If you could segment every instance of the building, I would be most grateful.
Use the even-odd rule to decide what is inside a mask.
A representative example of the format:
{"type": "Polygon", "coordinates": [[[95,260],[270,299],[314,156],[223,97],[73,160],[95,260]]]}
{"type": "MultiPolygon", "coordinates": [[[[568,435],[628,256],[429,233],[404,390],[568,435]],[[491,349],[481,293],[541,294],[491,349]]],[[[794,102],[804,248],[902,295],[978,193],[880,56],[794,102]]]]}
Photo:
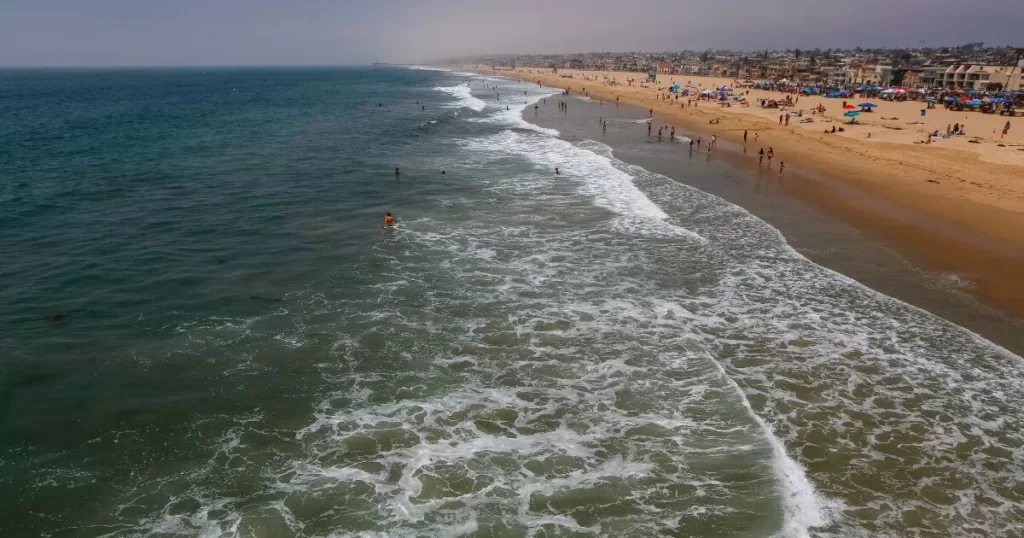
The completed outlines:
{"type": "Polygon", "coordinates": [[[848,69],[847,76],[847,83],[853,85],[862,85],[866,84],[873,85],[880,85],[879,77],[880,73],[875,65],[859,64],[854,64],[848,69]]]}
{"type": "Polygon", "coordinates": [[[944,71],[941,79],[936,85],[948,89],[990,91],[1000,91],[1006,89],[1019,89],[1021,85],[1021,70],[1015,66],[993,66],[970,64],[960,64],[951,66],[944,71]]]}
{"type": "Polygon", "coordinates": [[[767,66],[766,71],[767,78],[770,80],[790,79],[794,76],[796,71],[794,66],[787,63],[772,65],[767,66]]]}
{"type": "Polygon", "coordinates": [[[915,88],[923,86],[924,70],[907,70],[903,75],[901,86],[908,88],[915,88]]]}

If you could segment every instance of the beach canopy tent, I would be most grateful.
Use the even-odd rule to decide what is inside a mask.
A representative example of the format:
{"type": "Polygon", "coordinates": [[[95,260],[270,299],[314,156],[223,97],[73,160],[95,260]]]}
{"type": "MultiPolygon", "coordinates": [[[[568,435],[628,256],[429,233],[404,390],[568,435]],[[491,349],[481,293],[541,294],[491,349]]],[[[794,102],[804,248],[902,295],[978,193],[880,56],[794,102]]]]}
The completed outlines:
{"type": "Polygon", "coordinates": [[[856,106],[863,108],[873,108],[877,106],[876,104],[868,102],[864,102],[856,106]]]}
{"type": "Polygon", "coordinates": [[[844,116],[850,117],[854,117],[860,114],[860,112],[856,111],[849,111],[845,113],[844,112],[844,116]]]}

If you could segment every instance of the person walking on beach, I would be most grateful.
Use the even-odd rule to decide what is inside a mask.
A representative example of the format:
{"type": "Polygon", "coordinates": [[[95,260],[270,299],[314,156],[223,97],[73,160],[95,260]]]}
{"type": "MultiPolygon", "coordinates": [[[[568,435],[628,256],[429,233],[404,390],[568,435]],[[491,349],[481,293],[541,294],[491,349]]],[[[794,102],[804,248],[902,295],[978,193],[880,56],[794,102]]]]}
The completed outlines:
{"type": "Polygon", "coordinates": [[[649,108],[649,117],[653,117],[653,108],[649,108]]]}
{"type": "Polygon", "coordinates": [[[757,142],[759,138],[759,135],[756,131],[755,133],[755,140],[754,138],[755,143],[757,142]]]}
{"type": "Polygon", "coordinates": [[[675,136],[675,129],[674,125],[671,129],[670,136],[670,140],[673,140],[674,142],[675,136]]]}
{"type": "Polygon", "coordinates": [[[780,165],[779,174],[780,176],[783,175],[784,170],[785,166],[784,161],[780,161],[780,165]]]}
{"type": "Polygon", "coordinates": [[[758,153],[759,162],[759,166],[763,164],[764,156],[765,158],[765,153],[763,148],[761,148],[758,153]]]}
{"type": "Polygon", "coordinates": [[[790,113],[786,113],[785,116],[785,125],[788,126],[790,121],[790,113]]]}
{"type": "Polygon", "coordinates": [[[701,148],[702,140],[700,136],[699,138],[698,136],[697,143],[698,150],[701,148]]]}
{"type": "Polygon", "coordinates": [[[647,132],[648,136],[651,136],[652,126],[652,122],[648,121],[647,124],[647,132]]]}
{"type": "Polygon", "coordinates": [[[779,125],[782,125],[784,116],[781,114],[780,113],[779,120],[779,125]]]}
{"type": "Polygon", "coordinates": [[[1008,120],[1004,126],[1003,131],[1002,129],[1002,134],[1001,138],[1005,137],[1010,129],[1011,125],[1010,121],[1008,120]]]}
{"type": "Polygon", "coordinates": [[[743,136],[743,140],[744,144],[746,144],[748,135],[748,131],[746,130],[744,130],[743,136]]]}
{"type": "Polygon", "coordinates": [[[773,148],[769,147],[767,154],[766,154],[769,166],[771,165],[771,162],[774,155],[773,148]]]}
{"type": "Polygon", "coordinates": [[[709,148],[716,147],[717,139],[717,135],[712,135],[711,140],[709,146],[709,148]]]}

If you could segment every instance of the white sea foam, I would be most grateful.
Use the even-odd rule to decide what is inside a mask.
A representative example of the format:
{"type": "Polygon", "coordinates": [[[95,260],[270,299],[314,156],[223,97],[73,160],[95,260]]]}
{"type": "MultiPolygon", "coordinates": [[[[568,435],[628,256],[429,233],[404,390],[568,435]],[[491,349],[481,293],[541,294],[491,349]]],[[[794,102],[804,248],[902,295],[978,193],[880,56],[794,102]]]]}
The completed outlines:
{"type": "Polygon", "coordinates": [[[699,241],[704,241],[700,236],[671,222],[667,214],[645,196],[633,183],[629,175],[613,166],[609,158],[558,138],[511,131],[504,131],[496,135],[466,142],[467,147],[479,151],[506,153],[523,156],[550,171],[558,167],[563,175],[559,177],[552,177],[551,181],[576,181],[581,192],[592,199],[598,205],[614,212],[620,216],[617,225],[618,229],[651,235],[684,236],[699,241]]]}
{"type": "Polygon", "coordinates": [[[457,86],[447,87],[436,87],[435,90],[443,92],[456,98],[458,102],[453,106],[457,108],[465,107],[480,112],[487,106],[485,102],[472,95],[472,91],[468,84],[461,84],[457,86]]]}

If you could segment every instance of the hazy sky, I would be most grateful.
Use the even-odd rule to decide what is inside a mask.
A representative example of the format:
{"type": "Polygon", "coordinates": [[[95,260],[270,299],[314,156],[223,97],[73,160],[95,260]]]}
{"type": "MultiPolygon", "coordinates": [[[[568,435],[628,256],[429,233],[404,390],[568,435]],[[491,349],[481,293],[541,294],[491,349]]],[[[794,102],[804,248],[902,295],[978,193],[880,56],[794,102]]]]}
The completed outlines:
{"type": "Polygon", "coordinates": [[[927,45],[945,45],[976,41],[1024,46],[1024,2],[1020,0],[900,0],[770,0],[764,3],[747,0],[360,0],[0,0],[0,65],[23,66],[350,64],[376,61],[419,62],[458,55],[501,53],[695,49],[824,48],[864,46],[915,46],[923,39],[927,45]]]}

